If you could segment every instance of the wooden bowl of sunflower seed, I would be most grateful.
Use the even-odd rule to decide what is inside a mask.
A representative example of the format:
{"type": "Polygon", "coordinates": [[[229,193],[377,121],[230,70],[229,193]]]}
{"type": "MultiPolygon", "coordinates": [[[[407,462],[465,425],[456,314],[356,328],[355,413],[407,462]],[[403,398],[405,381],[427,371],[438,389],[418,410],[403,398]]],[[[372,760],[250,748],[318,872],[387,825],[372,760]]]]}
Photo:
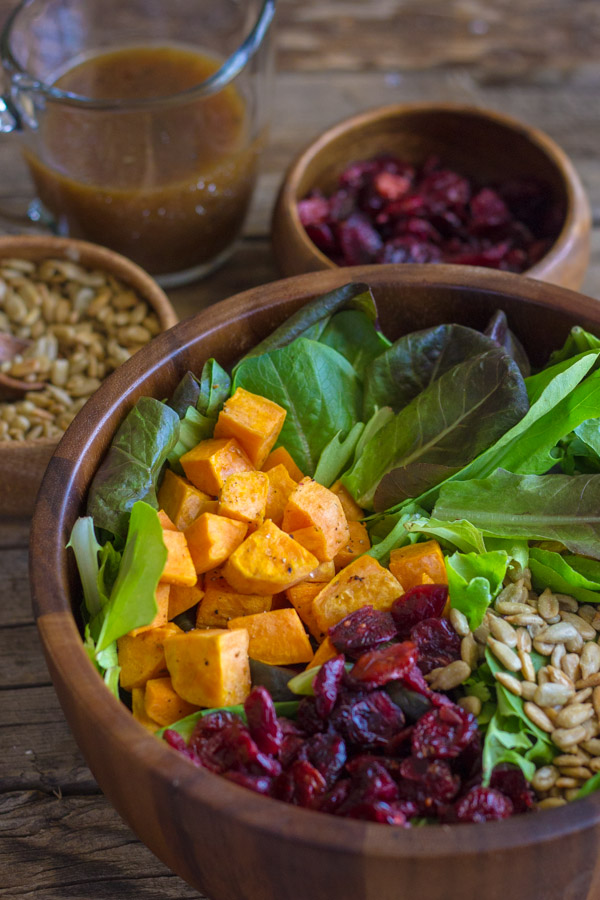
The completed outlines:
{"type": "Polygon", "coordinates": [[[23,383],[25,390],[0,389],[0,515],[28,515],[32,510],[41,478],[61,436],[79,410],[107,376],[155,336],[177,322],[177,315],[163,291],[145,271],[124,257],[98,245],[67,238],[44,236],[13,236],[0,238],[0,335],[13,335],[20,352],[0,363],[0,380],[5,384],[23,383]]]}

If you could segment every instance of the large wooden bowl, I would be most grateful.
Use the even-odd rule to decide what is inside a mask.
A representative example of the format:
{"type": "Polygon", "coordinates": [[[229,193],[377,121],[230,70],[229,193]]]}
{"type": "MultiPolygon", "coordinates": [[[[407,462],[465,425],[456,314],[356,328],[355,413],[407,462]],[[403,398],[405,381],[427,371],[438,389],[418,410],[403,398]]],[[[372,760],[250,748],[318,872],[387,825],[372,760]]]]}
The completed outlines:
{"type": "MultiPolygon", "coordinates": [[[[38,236],[19,235],[0,238],[0,261],[12,258],[40,261],[48,258],[63,259],[78,263],[87,268],[98,269],[116,277],[129,287],[155,311],[163,330],[177,323],[178,317],[168,298],[152,277],[136,264],[114,251],[92,243],[75,239],[42,235],[38,236]]],[[[21,516],[32,515],[35,498],[48,462],[57,445],[57,438],[39,438],[34,440],[16,441],[0,441],[0,515],[21,516]]]]}
{"type": "Polygon", "coordinates": [[[495,310],[501,307],[535,363],[541,364],[576,322],[600,335],[600,305],[594,300],[551,285],[513,275],[463,267],[374,266],[304,275],[250,290],[206,310],[161,335],[108,378],[71,425],[50,462],[38,497],[31,538],[31,580],[35,613],[50,672],[66,716],[88,764],[104,792],[133,830],[167,865],[213,900],[502,900],[505,896],[515,900],[596,900],[600,895],[600,794],[558,809],[482,825],[434,826],[408,830],[332,817],[259,796],[193,765],[143,729],[105,687],[85,654],[74,613],[80,603],[80,592],[65,545],[75,518],[83,511],[87,489],[118,424],[140,395],[168,396],[187,369],[198,370],[211,355],[227,366],[310,298],[351,280],[369,282],[379,304],[383,328],[392,339],[414,328],[455,321],[481,329],[495,310]]]}
{"type": "Polygon", "coordinates": [[[545,133],[497,112],[480,108],[451,104],[421,103],[382,107],[364,112],[338,123],[311,142],[291,164],[280,187],[273,214],[272,239],[274,254],[283,276],[337,267],[307,236],[297,213],[297,202],[315,187],[329,194],[336,185],[339,176],[349,163],[384,153],[391,153],[413,164],[421,164],[430,156],[438,156],[442,163],[469,177],[482,186],[521,177],[538,179],[546,184],[553,204],[562,214],[562,223],[548,252],[524,274],[573,289],[581,287],[589,260],[591,224],[590,206],[579,176],[564,151],[545,133]]]}

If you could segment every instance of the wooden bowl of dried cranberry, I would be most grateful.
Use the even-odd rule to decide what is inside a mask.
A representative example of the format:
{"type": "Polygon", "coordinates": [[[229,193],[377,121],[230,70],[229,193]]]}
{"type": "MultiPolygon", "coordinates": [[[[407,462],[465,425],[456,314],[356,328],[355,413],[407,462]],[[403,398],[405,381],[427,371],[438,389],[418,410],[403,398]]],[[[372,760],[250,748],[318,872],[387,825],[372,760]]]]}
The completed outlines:
{"type": "Polygon", "coordinates": [[[417,104],[386,107],[365,112],[337,124],[316,139],[292,162],[280,189],[273,216],[272,243],[282,274],[289,275],[329,268],[376,263],[443,263],[476,265],[514,272],[575,289],[580,287],[588,264],[591,223],[590,206],[578,175],[567,156],[547,134],[493,111],[462,106],[417,104]]]}
{"type": "Polygon", "coordinates": [[[378,306],[382,329],[391,340],[415,330],[450,321],[482,330],[499,307],[536,366],[543,365],[552,349],[561,345],[575,323],[600,336],[600,308],[596,301],[560,287],[507,273],[456,266],[383,265],[312,273],[254,288],[207,309],[157,337],[105,381],[71,425],[50,462],[39,496],[31,534],[31,585],[38,628],[52,678],[67,719],[85,757],[103,791],[133,830],[168,866],[213,900],[396,900],[406,897],[422,900],[497,900],[505,895],[517,900],[542,897],[546,900],[595,900],[600,894],[600,794],[596,793],[559,808],[478,824],[437,825],[403,828],[333,816],[259,795],[191,762],[143,728],[107,689],[88,657],[77,622],[81,593],[72,556],[64,549],[74,522],[84,509],[87,490],[118,425],[140,396],[169,397],[188,369],[198,372],[211,356],[228,367],[310,299],[352,281],[369,283],[378,306]]]}

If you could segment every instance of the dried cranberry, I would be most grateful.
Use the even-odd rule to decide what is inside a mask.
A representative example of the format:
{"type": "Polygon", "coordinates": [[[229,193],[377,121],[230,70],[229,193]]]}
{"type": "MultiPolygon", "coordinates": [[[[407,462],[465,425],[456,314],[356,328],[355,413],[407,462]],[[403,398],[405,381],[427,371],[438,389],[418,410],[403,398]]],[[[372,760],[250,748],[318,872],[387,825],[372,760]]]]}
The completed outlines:
{"type": "Polygon", "coordinates": [[[326,782],[328,788],[332,786],[346,763],[347,757],[347,751],[344,739],[334,732],[325,734],[317,734],[305,742],[299,753],[299,758],[307,759],[322,775],[326,782]]]}
{"type": "Polygon", "coordinates": [[[411,180],[408,176],[387,172],[380,172],[375,175],[373,182],[375,191],[383,198],[390,201],[394,201],[399,199],[407,194],[411,187],[411,180]]]}
{"type": "Polygon", "coordinates": [[[490,780],[490,787],[499,791],[510,799],[513,804],[514,812],[519,814],[531,811],[534,807],[535,798],[533,791],[519,768],[506,764],[500,764],[493,769],[490,780]]]}
{"type": "Polygon", "coordinates": [[[408,827],[406,816],[401,807],[397,804],[390,804],[383,801],[378,801],[370,803],[366,802],[357,804],[348,808],[342,807],[346,810],[342,813],[338,810],[338,814],[351,818],[391,825],[403,826],[408,827]]]}
{"type": "Polygon", "coordinates": [[[365,215],[358,213],[353,213],[349,218],[339,224],[338,237],[342,253],[347,265],[355,265],[366,264],[374,262],[382,245],[382,239],[365,215]]]}
{"type": "Polygon", "coordinates": [[[411,629],[410,637],[418,649],[418,665],[424,675],[436,668],[445,666],[460,658],[461,638],[445,619],[435,618],[429,618],[420,622],[411,629]]]}
{"type": "Polygon", "coordinates": [[[187,751],[188,747],[187,743],[181,734],[172,729],[166,729],[163,735],[164,739],[170,746],[181,752],[187,751]]]}
{"type": "Polygon", "coordinates": [[[245,773],[234,771],[223,772],[223,777],[239,785],[264,795],[268,795],[272,792],[273,784],[273,778],[263,775],[252,775],[245,773]]]}
{"type": "Polygon", "coordinates": [[[496,226],[506,224],[511,218],[508,208],[497,192],[490,188],[484,188],[472,197],[470,205],[472,219],[470,225],[470,231],[475,232],[478,230],[492,228],[496,226]]]}
{"type": "Polygon", "coordinates": [[[383,263],[439,263],[442,259],[442,254],[439,247],[416,236],[407,235],[394,238],[386,242],[376,261],[383,263]]]}
{"type": "Polygon", "coordinates": [[[330,791],[323,796],[319,808],[322,812],[335,813],[339,807],[343,804],[350,792],[351,788],[351,783],[349,778],[347,779],[339,779],[330,791]]]}
{"type": "Polygon", "coordinates": [[[413,587],[395,600],[392,606],[391,614],[397,627],[399,636],[403,639],[408,638],[414,625],[425,619],[441,617],[448,598],[448,586],[443,584],[428,584],[413,587]]]}
{"type": "Polygon", "coordinates": [[[375,609],[369,605],[357,610],[347,616],[329,629],[329,637],[334,646],[339,652],[353,656],[384,642],[390,641],[397,635],[397,629],[390,612],[375,609]]]}
{"type": "Polygon", "coordinates": [[[306,232],[311,241],[325,254],[329,256],[337,251],[337,243],[335,239],[334,234],[330,226],[324,223],[309,224],[305,226],[306,232]]]}
{"type": "Polygon", "coordinates": [[[244,708],[250,733],[260,750],[267,754],[277,755],[280,749],[283,737],[282,731],[278,721],[273,701],[268,691],[262,686],[257,686],[250,693],[244,703],[244,708]]]}
{"type": "Polygon", "coordinates": [[[471,740],[458,756],[452,760],[452,770],[459,775],[465,789],[481,784],[482,776],[482,740],[480,731],[476,731],[471,740]]]}
{"type": "Polygon", "coordinates": [[[301,807],[313,808],[318,806],[326,790],[326,782],[320,772],[306,760],[296,760],[288,770],[281,776],[275,788],[278,797],[301,807]]]}
{"type": "Polygon", "coordinates": [[[304,745],[305,741],[303,736],[292,734],[284,734],[281,747],[279,754],[279,761],[284,769],[289,767],[296,758],[304,745]]]}
{"type": "Polygon", "coordinates": [[[306,734],[312,735],[325,729],[325,722],[319,714],[316,705],[315,698],[306,696],[302,699],[299,704],[296,716],[296,721],[299,728],[306,734]]]}
{"type": "Polygon", "coordinates": [[[420,815],[432,815],[452,801],[456,796],[460,788],[460,778],[453,773],[448,763],[444,760],[419,758],[412,756],[403,760],[400,765],[400,779],[398,783],[400,798],[404,800],[410,800],[417,806],[420,815]]]}
{"type": "Polygon", "coordinates": [[[510,817],[513,813],[513,805],[510,799],[499,791],[492,788],[474,787],[454,804],[452,819],[457,822],[468,823],[479,823],[487,821],[504,819],[510,817]]]}
{"type": "Polygon", "coordinates": [[[384,747],[404,726],[404,715],[399,707],[395,705],[384,691],[374,691],[365,695],[348,696],[345,702],[339,703],[333,712],[330,721],[333,728],[350,744],[362,747],[384,747]]]}
{"type": "Polygon", "coordinates": [[[335,705],[345,669],[344,655],[339,655],[327,661],[322,665],[313,682],[313,687],[315,698],[315,708],[317,715],[326,721],[335,705]]]}
{"type": "Polygon", "coordinates": [[[351,671],[350,676],[351,682],[366,688],[380,687],[391,681],[400,679],[414,666],[417,659],[417,649],[414,643],[405,641],[380,649],[372,650],[361,655],[351,671]]]}
{"type": "Polygon", "coordinates": [[[382,800],[390,802],[397,799],[399,795],[398,786],[387,770],[384,764],[374,757],[363,754],[349,762],[346,767],[351,776],[352,789],[348,803],[367,802],[382,800]]]}
{"type": "Polygon", "coordinates": [[[329,205],[328,201],[324,196],[318,195],[312,195],[298,202],[298,215],[303,226],[326,224],[329,214],[329,205]]]}
{"type": "Polygon", "coordinates": [[[474,716],[457,706],[452,705],[433,709],[420,718],[414,727],[412,735],[412,751],[415,756],[423,758],[436,758],[440,759],[457,757],[469,744],[477,730],[477,721],[474,716]]]}

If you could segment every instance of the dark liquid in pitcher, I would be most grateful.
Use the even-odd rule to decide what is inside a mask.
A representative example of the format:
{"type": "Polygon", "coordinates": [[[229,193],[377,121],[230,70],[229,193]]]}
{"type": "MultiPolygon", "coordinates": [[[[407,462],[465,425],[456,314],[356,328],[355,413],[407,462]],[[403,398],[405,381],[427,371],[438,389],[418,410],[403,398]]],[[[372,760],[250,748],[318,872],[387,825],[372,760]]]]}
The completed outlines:
{"type": "Polygon", "coordinates": [[[55,81],[55,87],[97,100],[118,98],[123,109],[83,109],[49,102],[37,133],[31,133],[26,155],[40,199],[67,234],[101,243],[130,257],[156,275],[180,271],[204,264],[225,250],[241,228],[253,185],[259,140],[250,141],[245,102],[232,84],[211,97],[160,104],[160,99],[183,92],[207,80],[221,63],[189,49],[171,46],[125,48],[89,58],[65,72],[55,81]],[[130,110],[126,100],[155,99],[154,105],[130,110]]]}

